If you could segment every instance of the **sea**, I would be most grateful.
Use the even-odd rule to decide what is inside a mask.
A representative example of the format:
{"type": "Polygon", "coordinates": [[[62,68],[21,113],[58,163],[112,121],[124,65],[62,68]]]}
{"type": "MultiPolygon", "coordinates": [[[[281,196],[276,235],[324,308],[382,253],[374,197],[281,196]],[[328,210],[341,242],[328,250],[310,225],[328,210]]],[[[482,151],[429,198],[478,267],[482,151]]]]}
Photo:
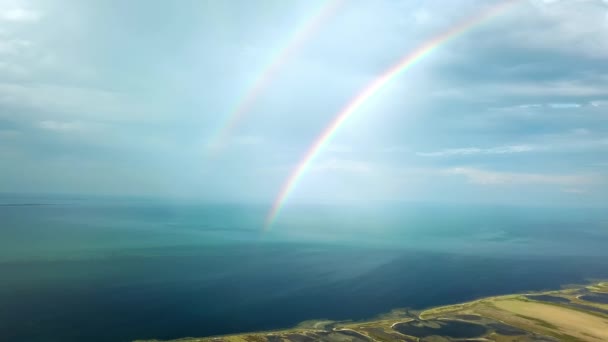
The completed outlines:
{"type": "Polygon", "coordinates": [[[420,309],[461,302],[492,295],[554,289],[571,284],[581,284],[608,277],[608,212],[600,208],[538,207],[418,203],[298,204],[288,205],[269,229],[263,229],[268,205],[256,203],[214,203],[186,200],[3,194],[0,198],[0,341],[34,342],[71,341],[109,342],[206,336],[292,327],[305,320],[365,320],[398,308],[420,309]]]}

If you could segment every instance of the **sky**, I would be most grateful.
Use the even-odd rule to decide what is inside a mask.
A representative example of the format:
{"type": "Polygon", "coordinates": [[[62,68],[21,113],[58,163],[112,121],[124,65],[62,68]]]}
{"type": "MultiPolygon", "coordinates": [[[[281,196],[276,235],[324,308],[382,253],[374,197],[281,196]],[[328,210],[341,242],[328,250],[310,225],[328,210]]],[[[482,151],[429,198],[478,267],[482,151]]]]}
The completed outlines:
{"type": "MultiPolygon", "coordinates": [[[[436,0],[346,1],[334,5],[321,1],[196,1],[152,2],[140,0],[42,1],[0,0],[0,192],[118,195],[271,203],[300,159],[332,119],[362,89],[392,65],[424,43],[493,5],[498,1],[465,0],[448,2],[436,0]],[[284,56],[244,114],[225,136],[222,148],[211,146],[239,104],[283,52],[284,56]],[[314,25],[307,36],[298,35],[329,5],[336,7],[314,25]]],[[[321,203],[407,201],[475,203],[604,205],[608,199],[608,0],[520,0],[503,12],[443,44],[372,98],[339,130],[302,177],[289,198],[290,203],[321,203]]]]}

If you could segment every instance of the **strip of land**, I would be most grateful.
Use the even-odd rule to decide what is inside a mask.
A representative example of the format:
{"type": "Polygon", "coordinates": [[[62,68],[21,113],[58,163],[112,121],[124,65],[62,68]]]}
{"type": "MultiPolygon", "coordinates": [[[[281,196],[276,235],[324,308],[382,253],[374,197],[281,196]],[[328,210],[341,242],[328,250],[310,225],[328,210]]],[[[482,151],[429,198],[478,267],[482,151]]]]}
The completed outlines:
{"type": "MultiPolygon", "coordinates": [[[[502,342],[529,341],[588,341],[593,342],[608,341],[608,306],[605,302],[608,295],[608,282],[602,282],[591,285],[583,286],[575,286],[560,290],[535,293],[489,297],[465,303],[434,308],[419,312],[407,310],[397,310],[373,320],[360,322],[308,321],[290,329],[211,337],[185,338],[171,341],[176,342],[212,341],[217,342],[296,342],[319,341],[337,342],[348,341],[358,342],[383,341],[494,341],[502,342]]],[[[158,340],[138,341],[149,342],[158,340]]]]}

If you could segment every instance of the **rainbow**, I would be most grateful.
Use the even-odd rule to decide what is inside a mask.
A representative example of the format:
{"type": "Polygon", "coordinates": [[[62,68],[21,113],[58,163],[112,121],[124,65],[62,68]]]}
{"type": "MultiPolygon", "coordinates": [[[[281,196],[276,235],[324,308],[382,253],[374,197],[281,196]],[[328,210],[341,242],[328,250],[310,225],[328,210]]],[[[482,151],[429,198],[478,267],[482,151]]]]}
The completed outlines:
{"type": "Polygon", "coordinates": [[[321,27],[325,22],[335,14],[342,4],[344,0],[331,0],[326,2],[315,13],[310,19],[306,20],[304,24],[288,41],[288,45],[281,50],[272,61],[256,79],[252,86],[237,103],[234,109],[220,127],[218,131],[211,139],[208,145],[209,148],[215,151],[220,150],[225,145],[233,130],[237,126],[244,116],[252,107],[255,102],[276,76],[281,68],[286,64],[288,60],[300,50],[304,45],[321,27]]]}
{"type": "Polygon", "coordinates": [[[302,177],[310,167],[315,159],[336,133],[366,102],[401,75],[441,46],[456,37],[502,12],[519,0],[505,0],[471,17],[423,44],[404,57],[365,87],[338,113],[312,144],[284,183],[266,218],[264,230],[269,230],[276,219],[289,196],[293,191],[302,177]]]}

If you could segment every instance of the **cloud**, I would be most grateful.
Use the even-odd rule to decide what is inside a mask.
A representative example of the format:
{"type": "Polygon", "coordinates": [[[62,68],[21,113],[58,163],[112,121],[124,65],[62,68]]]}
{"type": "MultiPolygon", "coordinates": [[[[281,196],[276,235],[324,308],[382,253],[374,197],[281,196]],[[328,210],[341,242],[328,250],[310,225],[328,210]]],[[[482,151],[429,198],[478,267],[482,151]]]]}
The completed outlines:
{"type": "MultiPolygon", "coordinates": [[[[534,97],[575,97],[602,96],[608,96],[608,83],[602,80],[600,81],[581,79],[582,80],[554,81],[549,81],[541,82],[537,80],[531,80],[494,83],[489,82],[482,84],[477,83],[472,85],[469,89],[449,89],[438,94],[456,95],[460,97],[466,96],[467,98],[472,94],[478,97],[481,94],[494,94],[494,98],[499,95],[534,97]]],[[[537,108],[543,105],[535,104],[525,104],[522,108],[537,108]]],[[[561,104],[554,103],[552,108],[557,108],[561,104]]],[[[550,102],[547,106],[552,106],[550,102]]]]}
{"type": "Polygon", "coordinates": [[[523,104],[519,105],[506,107],[503,108],[507,109],[532,109],[541,108],[544,106],[541,104],[523,104]]]}
{"type": "Polygon", "coordinates": [[[69,132],[80,131],[84,129],[83,123],[74,121],[70,122],[60,121],[45,120],[39,122],[38,125],[40,128],[51,131],[60,132],[69,132]]]}
{"type": "Polygon", "coordinates": [[[579,185],[586,185],[598,182],[598,177],[594,175],[572,174],[565,175],[538,173],[518,173],[508,172],[490,171],[469,167],[458,167],[445,170],[445,173],[465,176],[470,183],[485,185],[558,185],[566,186],[579,185]]]}
{"type": "Polygon", "coordinates": [[[596,101],[591,101],[589,104],[594,107],[603,107],[608,106],[608,100],[594,100],[596,101]]]}
{"type": "MultiPolygon", "coordinates": [[[[524,111],[540,109],[570,109],[581,108],[587,105],[586,103],[566,102],[558,102],[554,103],[551,102],[547,103],[529,103],[513,105],[491,108],[494,110],[515,111],[519,110],[524,111]]],[[[589,102],[589,105],[594,106],[595,101],[591,101],[593,102],[589,102]]]]}
{"type": "Polygon", "coordinates": [[[141,111],[124,96],[117,92],[92,88],[46,84],[30,84],[0,83],[0,105],[33,110],[39,113],[50,112],[73,116],[96,116],[100,119],[109,121],[116,120],[126,120],[131,117],[141,115],[141,111]]]}
{"type": "MultiPolygon", "coordinates": [[[[372,4],[354,3],[344,7],[343,15],[334,17],[289,60],[236,130],[221,158],[201,158],[201,150],[220,117],[231,110],[237,98],[297,30],[296,18],[303,18],[304,11],[280,5],[281,11],[261,11],[256,5],[191,7],[173,4],[147,6],[142,12],[139,3],[125,2],[113,7],[87,1],[66,11],[60,3],[42,2],[43,8],[20,5],[22,0],[0,0],[0,148],[12,148],[28,162],[14,168],[44,170],[52,160],[71,156],[75,169],[88,160],[118,161],[149,160],[152,181],[170,185],[177,179],[188,194],[197,182],[208,196],[265,196],[279,187],[322,128],[359,90],[417,46],[491,4],[481,0],[415,2],[383,1],[372,4]],[[250,29],[241,32],[216,19],[229,15],[250,29]],[[184,19],[181,23],[152,27],[168,13],[184,19]],[[158,39],[140,39],[147,30],[156,30],[158,39]]],[[[305,176],[311,178],[310,192],[358,196],[366,192],[378,197],[444,199],[446,187],[454,186],[453,196],[474,198],[467,180],[483,184],[555,184],[557,189],[581,189],[585,172],[602,172],[606,169],[596,165],[608,147],[603,109],[608,105],[608,72],[599,57],[608,44],[598,26],[606,11],[589,1],[533,6],[525,0],[521,4],[435,50],[423,61],[399,77],[338,132],[334,143],[326,147],[305,176]],[[483,159],[483,166],[469,167],[459,159],[483,159]],[[510,173],[514,158],[527,173],[510,173]],[[438,90],[459,101],[428,96],[438,90]],[[578,26],[588,16],[591,27],[578,26]],[[447,172],[444,168],[465,165],[447,172]],[[420,171],[401,172],[405,167],[420,171]]],[[[70,186],[71,178],[58,171],[57,184],[70,186]]],[[[16,187],[33,183],[15,171],[16,187]]],[[[505,187],[477,189],[503,195],[505,187]]],[[[514,189],[527,197],[526,187],[514,189]]],[[[115,174],[120,176],[122,166],[117,164],[115,174]]],[[[149,172],[137,164],[136,171],[149,172]]],[[[40,189],[47,189],[41,176],[40,189]]]]}
{"type": "Polygon", "coordinates": [[[578,108],[582,106],[581,104],[577,103],[549,103],[548,105],[550,108],[561,109],[578,108]]]}
{"type": "Polygon", "coordinates": [[[537,1],[531,0],[532,10],[528,7],[515,18],[519,20],[519,25],[511,27],[507,35],[521,46],[525,46],[534,49],[549,49],[555,51],[566,52],[595,58],[608,56],[608,42],[605,37],[607,27],[608,3],[596,0],[582,1],[537,1]]]}
{"type": "Polygon", "coordinates": [[[531,152],[550,152],[565,153],[605,149],[608,145],[608,138],[601,134],[593,133],[589,128],[578,127],[559,134],[552,134],[538,135],[529,143],[486,148],[476,147],[448,148],[436,151],[426,152],[415,152],[416,155],[422,157],[452,157],[465,156],[488,155],[506,155],[531,152]]]}
{"type": "Polygon", "coordinates": [[[466,155],[487,154],[507,154],[527,152],[537,150],[537,147],[530,145],[508,145],[510,146],[505,146],[489,148],[470,147],[466,148],[458,148],[446,149],[438,151],[430,152],[416,152],[416,155],[426,157],[433,157],[456,156],[466,155]]]}
{"type": "Polygon", "coordinates": [[[0,55],[6,55],[4,54],[13,55],[18,54],[22,50],[31,46],[32,42],[28,40],[22,39],[16,39],[6,39],[0,40],[0,55]]]}
{"type": "Polygon", "coordinates": [[[4,9],[0,8],[0,20],[12,22],[34,22],[39,20],[43,15],[39,12],[34,10],[23,8],[17,7],[10,8],[4,9]]]}
{"type": "Polygon", "coordinates": [[[608,147],[608,139],[604,134],[593,132],[589,128],[577,127],[563,133],[553,134],[548,134],[540,136],[536,139],[536,144],[533,145],[537,151],[567,152],[588,150],[593,149],[600,149],[608,147]]]}

